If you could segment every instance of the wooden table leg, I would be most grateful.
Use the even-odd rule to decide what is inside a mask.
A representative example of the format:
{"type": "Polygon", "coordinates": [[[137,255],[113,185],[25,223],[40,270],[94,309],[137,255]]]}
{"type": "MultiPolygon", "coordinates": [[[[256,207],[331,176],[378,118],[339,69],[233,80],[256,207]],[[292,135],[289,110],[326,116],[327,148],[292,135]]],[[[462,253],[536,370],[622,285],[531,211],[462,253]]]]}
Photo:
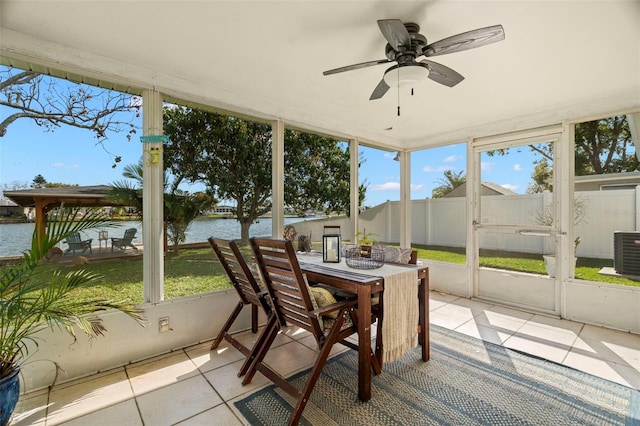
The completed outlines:
{"type": "Polygon", "coordinates": [[[358,378],[358,396],[361,401],[365,402],[369,400],[371,396],[371,325],[370,321],[371,315],[371,287],[367,285],[360,285],[358,288],[358,378]]]}
{"type": "Polygon", "coordinates": [[[418,339],[422,349],[422,360],[427,362],[430,358],[430,347],[429,324],[429,283],[428,268],[424,271],[421,271],[420,278],[420,282],[418,290],[419,308],[419,334],[418,339]]]}

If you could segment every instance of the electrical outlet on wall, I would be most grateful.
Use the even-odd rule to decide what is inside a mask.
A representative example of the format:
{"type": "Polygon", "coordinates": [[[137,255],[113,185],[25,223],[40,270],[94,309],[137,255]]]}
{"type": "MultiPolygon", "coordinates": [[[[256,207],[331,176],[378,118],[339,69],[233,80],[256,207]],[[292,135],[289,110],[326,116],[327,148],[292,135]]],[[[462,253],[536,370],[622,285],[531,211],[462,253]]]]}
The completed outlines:
{"type": "Polygon", "coordinates": [[[170,317],[161,317],[163,318],[159,318],[159,331],[162,333],[170,331],[169,318],[170,317]]]}

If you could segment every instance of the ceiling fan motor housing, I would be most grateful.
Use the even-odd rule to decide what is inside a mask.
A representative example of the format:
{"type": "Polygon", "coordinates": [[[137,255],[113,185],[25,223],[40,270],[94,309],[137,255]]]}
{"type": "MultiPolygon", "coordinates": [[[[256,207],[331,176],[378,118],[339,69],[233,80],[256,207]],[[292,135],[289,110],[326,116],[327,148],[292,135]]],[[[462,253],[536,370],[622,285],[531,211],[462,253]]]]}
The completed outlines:
{"type": "Polygon", "coordinates": [[[388,59],[400,63],[406,63],[415,61],[415,59],[423,54],[423,48],[428,44],[427,39],[425,36],[419,33],[420,27],[418,24],[412,23],[403,23],[408,32],[411,40],[410,46],[399,46],[397,52],[388,42],[385,47],[385,54],[388,59]]]}

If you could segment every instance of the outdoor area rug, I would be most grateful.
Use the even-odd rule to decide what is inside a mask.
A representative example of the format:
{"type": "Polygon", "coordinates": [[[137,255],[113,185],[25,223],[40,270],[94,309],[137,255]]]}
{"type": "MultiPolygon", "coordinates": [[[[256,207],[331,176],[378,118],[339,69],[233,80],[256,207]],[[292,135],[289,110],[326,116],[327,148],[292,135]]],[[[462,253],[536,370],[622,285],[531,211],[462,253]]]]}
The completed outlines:
{"type": "MultiPolygon", "coordinates": [[[[640,391],[617,384],[558,364],[515,351],[436,326],[431,324],[431,360],[425,363],[421,361],[419,347],[408,351],[402,358],[384,365],[382,374],[372,378],[372,399],[366,403],[357,401],[357,353],[350,350],[335,357],[327,363],[306,407],[301,424],[310,425],[524,425],[640,425],[640,391]]],[[[286,424],[292,408],[290,395],[273,385],[234,403],[250,425],[277,425],[286,424]]],[[[309,371],[305,371],[294,376],[290,380],[297,388],[301,389],[309,371]]]]}

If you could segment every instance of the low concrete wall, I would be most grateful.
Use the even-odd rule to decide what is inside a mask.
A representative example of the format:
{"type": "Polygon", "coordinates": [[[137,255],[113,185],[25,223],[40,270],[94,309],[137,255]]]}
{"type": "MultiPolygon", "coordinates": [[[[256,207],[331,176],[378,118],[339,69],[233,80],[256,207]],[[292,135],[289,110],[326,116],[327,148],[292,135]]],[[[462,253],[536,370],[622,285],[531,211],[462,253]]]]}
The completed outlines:
{"type": "MultiPolygon", "coordinates": [[[[27,392],[50,386],[55,378],[55,367],[53,363],[58,363],[65,372],[59,379],[60,383],[100,372],[182,348],[214,338],[221,328],[238,301],[237,293],[232,289],[165,301],[155,305],[142,305],[148,323],[146,327],[141,327],[133,320],[119,311],[111,311],[100,315],[107,330],[104,336],[90,340],[78,330],[76,342],[63,330],[43,330],[38,336],[40,345],[22,369],[23,386],[22,391],[27,392]],[[162,333],[159,330],[159,319],[163,317],[169,317],[171,331],[162,333]]],[[[232,332],[250,329],[250,308],[246,306],[232,328],[232,332]]]]}

